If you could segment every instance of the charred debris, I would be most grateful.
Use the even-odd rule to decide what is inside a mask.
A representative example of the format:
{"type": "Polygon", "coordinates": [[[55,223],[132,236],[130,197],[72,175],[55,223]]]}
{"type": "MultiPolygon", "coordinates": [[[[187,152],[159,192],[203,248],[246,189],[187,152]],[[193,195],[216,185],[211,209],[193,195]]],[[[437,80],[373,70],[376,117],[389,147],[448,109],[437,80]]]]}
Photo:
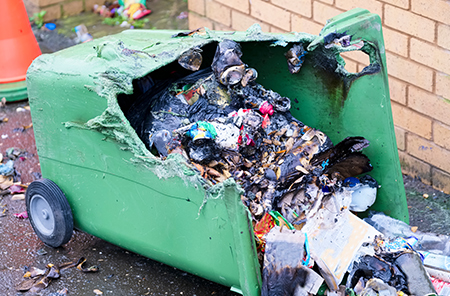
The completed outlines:
{"type": "MultiPolygon", "coordinates": [[[[378,184],[368,173],[373,169],[369,159],[362,151],[371,144],[362,136],[348,137],[335,145],[324,132],[306,125],[290,113],[291,100],[257,83],[258,71],[243,62],[240,43],[230,40],[224,40],[217,44],[191,49],[182,54],[177,62],[184,69],[159,76],[153,73],[136,81],[134,86],[142,93],[129,104],[119,96],[119,103],[130,123],[149,150],[162,159],[173,153],[182,155],[188,165],[199,173],[208,187],[232,177],[243,189],[242,202],[250,211],[263,278],[262,295],[316,295],[328,290],[328,295],[391,295],[423,293],[434,293],[433,287],[429,285],[419,287],[409,280],[415,276],[429,284],[429,280],[420,272],[410,275],[407,267],[409,263],[423,269],[417,262],[417,255],[412,249],[401,246],[394,251],[379,247],[389,243],[377,230],[351,213],[366,211],[375,201],[378,184]],[[204,65],[204,60],[212,60],[211,65],[204,65]]],[[[291,44],[286,53],[286,71],[297,76],[308,56],[307,44],[291,44]]],[[[328,43],[319,50],[325,51],[333,44],[350,47],[351,35],[336,34],[323,39],[328,43]]]]}

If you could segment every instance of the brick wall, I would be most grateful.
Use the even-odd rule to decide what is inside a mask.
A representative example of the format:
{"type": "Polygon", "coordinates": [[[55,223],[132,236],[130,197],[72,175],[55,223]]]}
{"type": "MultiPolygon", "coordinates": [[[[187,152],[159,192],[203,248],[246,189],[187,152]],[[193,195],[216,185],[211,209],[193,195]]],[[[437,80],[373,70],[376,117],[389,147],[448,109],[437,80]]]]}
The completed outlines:
{"type": "MultiPolygon", "coordinates": [[[[423,182],[450,194],[450,0],[258,0],[188,0],[189,16],[189,27],[193,29],[203,26],[216,30],[244,30],[254,23],[259,23],[265,32],[288,32],[292,31],[312,33],[317,35],[328,19],[350,9],[358,7],[367,9],[371,12],[379,14],[382,20],[386,51],[393,115],[400,160],[403,172],[409,175],[421,178],[423,182]]],[[[355,53],[345,56],[347,71],[360,71],[368,63],[367,55],[355,53]]]]}
{"type": "Polygon", "coordinates": [[[78,14],[83,11],[90,11],[95,4],[102,4],[106,1],[102,0],[23,0],[25,4],[28,16],[32,16],[36,12],[43,10],[47,11],[43,20],[47,22],[53,20],[58,19],[65,16],[70,16],[78,14]]]}

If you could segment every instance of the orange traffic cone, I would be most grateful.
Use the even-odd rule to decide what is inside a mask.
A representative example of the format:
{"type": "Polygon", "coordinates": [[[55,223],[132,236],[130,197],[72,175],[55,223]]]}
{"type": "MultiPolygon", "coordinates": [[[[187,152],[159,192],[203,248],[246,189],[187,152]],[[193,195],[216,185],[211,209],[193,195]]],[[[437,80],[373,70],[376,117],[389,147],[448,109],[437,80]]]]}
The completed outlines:
{"type": "Polygon", "coordinates": [[[3,14],[0,18],[0,99],[5,97],[7,101],[13,101],[27,98],[26,84],[25,80],[27,70],[33,60],[42,53],[32,31],[26,11],[25,6],[22,0],[0,0],[0,10],[3,14]]]}

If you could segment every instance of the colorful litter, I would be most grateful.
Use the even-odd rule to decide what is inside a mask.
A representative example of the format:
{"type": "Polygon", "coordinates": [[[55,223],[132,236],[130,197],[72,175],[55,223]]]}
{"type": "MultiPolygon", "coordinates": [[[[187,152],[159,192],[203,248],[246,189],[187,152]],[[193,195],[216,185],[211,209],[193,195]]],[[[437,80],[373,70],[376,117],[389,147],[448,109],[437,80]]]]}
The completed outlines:
{"type": "MultiPolygon", "coordinates": [[[[20,283],[16,286],[16,290],[20,292],[41,293],[44,289],[48,287],[52,281],[57,279],[61,277],[61,271],[70,268],[75,267],[84,273],[95,272],[99,271],[97,266],[93,266],[86,268],[82,267],[86,261],[86,258],[82,257],[78,261],[74,262],[67,262],[60,265],[50,264],[52,263],[46,265],[45,269],[41,269],[34,267],[27,267],[24,276],[25,280],[20,283]]],[[[57,293],[51,294],[60,296],[65,295],[68,293],[67,289],[60,289],[57,293]]]]}

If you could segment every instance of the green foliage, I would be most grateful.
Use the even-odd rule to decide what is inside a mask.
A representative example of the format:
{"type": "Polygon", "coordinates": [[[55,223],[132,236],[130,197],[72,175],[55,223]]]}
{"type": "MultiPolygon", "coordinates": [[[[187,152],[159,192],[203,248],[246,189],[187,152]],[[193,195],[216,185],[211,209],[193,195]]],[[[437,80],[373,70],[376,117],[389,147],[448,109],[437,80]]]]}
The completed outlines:
{"type": "Polygon", "coordinates": [[[30,22],[34,22],[35,25],[39,28],[41,28],[44,24],[44,17],[46,13],[46,11],[44,10],[41,11],[37,13],[34,13],[32,17],[30,18],[30,22]]]}
{"type": "Polygon", "coordinates": [[[119,15],[115,15],[114,17],[110,18],[105,18],[102,23],[105,24],[112,26],[118,25],[122,24],[123,21],[127,21],[128,19],[127,17],[119,15]]]}
{"type": "Polygon", "coordinates": [[[114,26],[122,24],[125,21],[135,28],[143,28],[148,21],[149,23],[149,19],[146,18],[138,20],[134,20],[129,18],[125,16],[119,15],[117,15],[112,18],[106,18],[103,20],[103,24],[108,24],[106,25],[114,26]]]}
{"type": "Polygon", "coordinates": [[[130,24],[136,28],[143,28],[148,21],[149,23],[149,19],[145,18],[144,19],[136,20],[135,20],[130,24]]]}

